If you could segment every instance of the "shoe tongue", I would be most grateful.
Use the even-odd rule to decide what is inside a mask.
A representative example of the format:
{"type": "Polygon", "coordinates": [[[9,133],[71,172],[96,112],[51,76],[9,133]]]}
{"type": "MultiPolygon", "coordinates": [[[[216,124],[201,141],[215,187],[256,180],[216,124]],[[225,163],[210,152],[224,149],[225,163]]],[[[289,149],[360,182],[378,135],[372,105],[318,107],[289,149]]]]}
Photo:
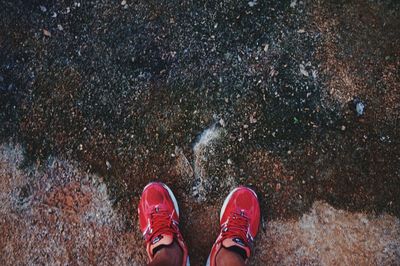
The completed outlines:
{"type": "Polygon", "coordinates": [[[162,245],[168,246],[169,245],[173,243],[174,238],[172,234],[160,234],[152,239],[150,245],[151,254],[152,256],[154,255],[153,251],[158,247],[162,245]]]}
{"type": "Polygon", "coordinates": [[[222,246],[226,248],[229,248],[235,246],[244,250],[246,253],[247,258],[251,257],[250,256],[250,249],[242,240],[242,239],[234,237],[235,238],[227,238],[222,241],[222,246]]]}

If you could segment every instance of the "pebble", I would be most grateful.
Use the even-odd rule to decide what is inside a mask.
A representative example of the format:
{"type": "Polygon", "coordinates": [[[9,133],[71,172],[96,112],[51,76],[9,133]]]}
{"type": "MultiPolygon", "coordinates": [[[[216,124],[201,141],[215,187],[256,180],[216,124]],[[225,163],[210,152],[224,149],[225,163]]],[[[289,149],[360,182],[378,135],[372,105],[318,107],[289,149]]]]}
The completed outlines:
{"type": "Polygon", "coordinates": [[[364,110],[365,106],[361,101],[357,103],[356,106],[356,111],[358,116],[362,116],[364,114],[364,110]]]}
{"type": "Polygon", "coordinates": [[[46,10],[48,9],[44,6],[41,5],[39,6],[41,11],[44,12],[48,11],[46,10]]]}
{"type": "Polygon", "coordinates": [[[257,0],[252,0],[254,1],[249,1],[248,3],[249,7],[253,7],[257,4],[257,0]]]}
{"type": "Polygon", "coordinates": [[[306,67],[302,64],[299,65],[300,71],[300,73],[305,76],[308,77],[309,75],[305,68],[306,67]]]}
{"type": "Polygon", "coordinates": [[[59,24],[58,23],[57,28],[58,30],[63,31],[63,26],[59,24]]]}
{"type": "Polygon", "coordinates": [[[51,37],[51,34],[48,30],[44,29],[43,30],[43,34],[48,37],[51,37]]]}
{"type": "Polygon", "coordinates": [[[121,5],[125,6],[127,4],[126,0],[123,0],[121,3],[121,5]]]}
{"type": "Polygon", "coordinates": [[[252,114],[251,114],[249,119],[251,124],[255,124],[257,121],[256,116],[255,118],[255,113],[254,113],[252,114]]]}
{"type": "Polygon", "coordinates": [[[225,127],[226,125],[225,121],[221,118],[219,121],[219,123],[221,127],[225,127]]]}
{"type": "Polygon", "coordinates": [[[342,132],[343,131],[347,130],[346,129],[346,128],[343,124],[341,127],[342,132]]]}
{"type": "Polygon", "coordinates": [[[109,161],[106,161],[106,165],[108,171],[109,170],[111,169],[111,165],[109,161]]]}
{"type": "Polygon", "coordinates": [[[364,115],[365,111],[365,105],[363,101],[358,97],[354,97],[353,100],[353,105],[354,107],[352,108],[355,108],[355,113],[356,111],[357,116],[360,116],[364,115]]]}

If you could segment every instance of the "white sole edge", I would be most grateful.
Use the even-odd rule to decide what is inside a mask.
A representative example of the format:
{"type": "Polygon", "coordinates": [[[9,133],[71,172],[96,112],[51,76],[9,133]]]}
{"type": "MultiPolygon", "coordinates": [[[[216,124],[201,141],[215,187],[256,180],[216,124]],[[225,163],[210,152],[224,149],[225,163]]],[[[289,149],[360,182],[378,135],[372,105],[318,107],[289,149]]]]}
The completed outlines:
{"type": "Polygon", "coordinates": [[[161,183],[163,186],[168,192],[173,202],[175,210],[177,214],[177,215],[179,219],[179,209],[177,201],[172,191],[166,184],[162,183],[161,183]]]}

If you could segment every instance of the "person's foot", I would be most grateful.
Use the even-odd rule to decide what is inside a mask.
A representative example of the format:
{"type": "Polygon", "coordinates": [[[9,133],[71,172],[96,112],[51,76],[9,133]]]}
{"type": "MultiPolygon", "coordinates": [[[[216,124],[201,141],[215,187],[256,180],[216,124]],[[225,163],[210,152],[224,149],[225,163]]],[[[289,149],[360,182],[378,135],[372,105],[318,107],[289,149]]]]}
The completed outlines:
{"type": "Polygon", "coordinates": [[[225,259],[220,257],[228,253],[238,255],[235,257],[243,258],[243,262],[247,260],[250,256],[253,241],[258,231],[260,220],[260,209],[258,199],[256,193],[252,190],[246,187],[239,187],[235,189],[228,195],[223,204],[220,215],[220,224],[221,228],[220,233],[211,250],[207,263],[207,265],[216,265],[217,261],[222,261],[225,259]]]}
{"type": "Polygon", "coordinates": [[[170,248],[178,245],[181,250],[180,254],[183,254],[182,260],[182,265],[188,265],[188,251],[178,227],[179,221],[179,208],[175,197],[171,190],[163,183],[154,182],[149,184],[144,189],[139,204],[138,209],[140,228],[146,243],[146,249],[151,263],[154,260],[157,252],[166,247],[170,248]]]}

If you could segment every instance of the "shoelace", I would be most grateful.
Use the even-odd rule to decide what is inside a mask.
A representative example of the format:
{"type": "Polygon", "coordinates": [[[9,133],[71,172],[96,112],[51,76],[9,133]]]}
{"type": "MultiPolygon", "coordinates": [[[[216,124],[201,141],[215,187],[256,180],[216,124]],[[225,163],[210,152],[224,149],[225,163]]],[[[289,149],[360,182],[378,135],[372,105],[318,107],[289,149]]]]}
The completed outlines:
{"type": "Polygon", "coordinates": [[[246,246],[250,246],[252,240],[248,236],[247,232],[248,234],[249,219],[244,214],[233,212],[231,212],[227,223],[222,230],[222,238],[220,239],[233,238],[240,238],[240,239],[246,246]]]}
{"type": "Polygon", "coordinates": [[[177,229],[173,221],[172,217],[168,212],[164,210],[160,210],[156,208],[151,214],[150,217],[150,230],[145,236],[148,241],[151,241],[156,237],[163,234],[175,234],[177,233],[177,229]]]}

